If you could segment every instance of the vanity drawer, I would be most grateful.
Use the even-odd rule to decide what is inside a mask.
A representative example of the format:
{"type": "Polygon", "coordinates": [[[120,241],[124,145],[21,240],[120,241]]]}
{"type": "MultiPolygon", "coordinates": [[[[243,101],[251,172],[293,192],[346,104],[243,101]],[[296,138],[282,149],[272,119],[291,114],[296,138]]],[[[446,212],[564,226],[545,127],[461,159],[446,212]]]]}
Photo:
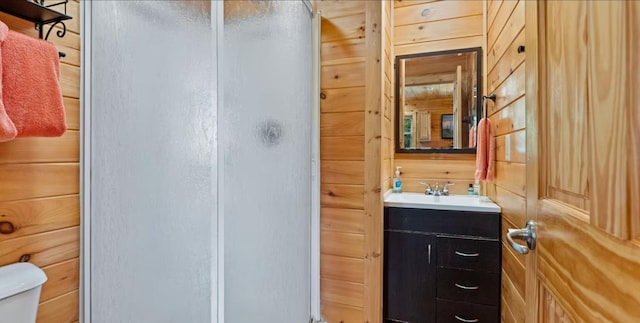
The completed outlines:
{"type": "Polygon", "coordinates": [[[500,300],[499,298],[500,292],[500,274],[456,269],[437,268],[437,298],[488,305],[498,305],[500,300]]]}
{"type": "Polygon", "coordinates": [[[393,230],[443,234],[473,236],[488,238],[496,240],[500,238],[500,213],[473,212],[440,210],[385,207],[384,214],[385,212],[384,226],[385,230],[393,230]]]}
{"type": "Polygon", "coordinates": [[[496,273],[500,273],[501,249],[501,245],[499,241],[484,240],[464,238],[448,237],[437,237],[437,263],[439,267],[464,269],[485,271],[496,273]]]}
{"type": "Polygon", "coordinates": [[[437,299],[437,323],[496,323],[500,322],[500,317],[499,308],[496,306],[489,306],[437,299]]]}

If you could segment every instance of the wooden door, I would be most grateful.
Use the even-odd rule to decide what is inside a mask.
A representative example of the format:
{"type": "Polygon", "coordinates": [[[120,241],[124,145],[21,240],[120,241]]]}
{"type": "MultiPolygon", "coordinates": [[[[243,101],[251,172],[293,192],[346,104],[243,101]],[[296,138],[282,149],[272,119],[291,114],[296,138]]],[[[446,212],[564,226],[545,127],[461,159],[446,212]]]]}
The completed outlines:
{"type": "Polygon", "coordinates": [[[527,322],[640,322],[640,21],[640,3],[633,1],[526,1],[527,146],[527,217],[537,221],[537,248],[526,256],[526,282],[527,322]]]}

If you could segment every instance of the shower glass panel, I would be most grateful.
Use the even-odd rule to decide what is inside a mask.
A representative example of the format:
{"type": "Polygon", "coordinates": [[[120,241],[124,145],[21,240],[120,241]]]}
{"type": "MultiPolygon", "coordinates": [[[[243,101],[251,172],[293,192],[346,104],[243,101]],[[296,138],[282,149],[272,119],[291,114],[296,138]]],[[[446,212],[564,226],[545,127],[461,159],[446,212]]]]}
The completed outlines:
{"type": "Polygon", "coordinates": [[[224,90],[223,106],[220,111],[220,133],[222,172],[220,191],[221,213],[224,218],[224,315],[226,323],[265,322],[308,322],[310,313],[311,169],[311,15],[304,1],[224,1],[224,32],[220,83],[224,90]]]}
{"type": "Polygon", "coordinates": [[[217,208],[216,85],[215,17],[209,1],[184,1],[91,1],[87,23],[91,28],[91,47],[90,88],[84,88],[91,94],[90,107],[91,166],[90,224],[90,275],[91,323],[157,323],[195,323],[212,322],[217,302],[214,296],[216,235],[214,228],[217,208]]]}

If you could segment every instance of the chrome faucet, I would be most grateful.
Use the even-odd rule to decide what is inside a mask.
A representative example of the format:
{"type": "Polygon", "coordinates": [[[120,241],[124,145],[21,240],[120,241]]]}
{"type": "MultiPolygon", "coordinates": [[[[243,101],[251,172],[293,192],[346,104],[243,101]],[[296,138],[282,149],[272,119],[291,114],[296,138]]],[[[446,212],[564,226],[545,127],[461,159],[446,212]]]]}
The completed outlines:
{"type": "Polygon", "coordinates": [[[444,184],[443,188],[441,191],[440,188],[439,184],[437,181],[433,189],[431,187],[429,183],[425,182],[420,182],[420,184],[425,185],[425,195],[442,196],[447,196],[449,195],[449,191],[448,187],[455,185],[455,183],[449,182],[444,184]]]}
{"type": "Polygon", "coordinates": [[[425,189],[425,195],[432,195],[432,190],[430,184],[426,182],[418,182],[421,184],[426,186],[425,189]]]}
{"type": "Polygon", "coordinates": [[[443,195],[447,196],[449,195],[449,191],[448,187],[455,185],[455,183],[449,182],[447,183],[445,183],[443,187],[442,194],[443,195]]]}

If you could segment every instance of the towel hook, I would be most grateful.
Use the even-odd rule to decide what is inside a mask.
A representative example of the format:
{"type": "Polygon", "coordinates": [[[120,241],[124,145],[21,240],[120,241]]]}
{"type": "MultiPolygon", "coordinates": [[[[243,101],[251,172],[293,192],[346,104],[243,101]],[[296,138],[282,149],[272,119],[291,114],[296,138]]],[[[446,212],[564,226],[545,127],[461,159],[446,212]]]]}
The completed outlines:
{"type": "Polygon", "coordinates": [[[487,99],[492,100],[494,103],[495,104],[497,96],[495,93],[490,94],[492,95],[487,96],[483,96],[483,118],[486,118],[487,116],[487,99]]]}

